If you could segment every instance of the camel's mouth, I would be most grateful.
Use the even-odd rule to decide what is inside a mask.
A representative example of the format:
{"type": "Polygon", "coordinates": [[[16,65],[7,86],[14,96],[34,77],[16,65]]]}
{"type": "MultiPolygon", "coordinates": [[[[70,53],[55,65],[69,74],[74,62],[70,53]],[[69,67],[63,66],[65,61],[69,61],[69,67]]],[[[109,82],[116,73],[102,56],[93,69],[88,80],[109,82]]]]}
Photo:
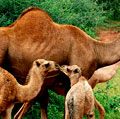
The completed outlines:
{"type": "Polygon", "coordinates": [[[54,77],[60,73],[60,69],[54,69],[56,70],[49,71],[46,76],[45,78],[47,78],[54,77]]]}
{"type": "Polygon", "coordinates": [[[50,68],[52,69],[47,71],[47,76],[57,74],[55,73],[59,73],[60,69],[60,66],[56,63],[55,62],[54,68],[50,68]]]}

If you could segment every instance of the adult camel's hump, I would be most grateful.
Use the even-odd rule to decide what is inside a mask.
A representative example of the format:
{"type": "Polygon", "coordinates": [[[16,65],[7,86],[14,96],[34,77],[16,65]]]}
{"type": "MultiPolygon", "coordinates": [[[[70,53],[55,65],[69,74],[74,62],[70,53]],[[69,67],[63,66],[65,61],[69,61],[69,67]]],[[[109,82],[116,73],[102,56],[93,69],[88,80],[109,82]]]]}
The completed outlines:
{"type": "MultiPolygon", "coordinates": [[[[6,27],[1,27],[0,30],[0,35],[3,31],[6,36],[8,40],[7,47],[8,54],[7,57],[8,59],[6,64],[10,64],[5,68],[8,69],[12,74],[17,75],[26,76],[27,73],[29,68],[30,68],[31,64],[35,59],[42,58],[50,60],[53,60],[60,64],[69,64],[70,62],[74,62],[70,59],[72,53],[72,49],[74,49],[74,55],[76,51],[77,52],[76,46],[73,46],[73,44],[77,43],[80,47],[82,46],[83,47],[81,51],[81,54],[83,49],[86,53],[85,49],[89,50],[92,46],[90,42],[91,42],[90,37],[84,32],[78,28],[74,26],[70,25],[60,25],[54,22],[53,21],[46,12],[38,8],[32,8],[29,8],[22,13],[14,23],[6,27]],[[79,44],[79,40],[81,40],[81,44],[79,44]]],[[[88,56],[92,55],[91,51],[88,56]]],[[[2,64],[2,58],[0,63],[2,64]]],[[[83,59],[85,58],[81,58],[81,60],[83,59]]],[[[3,56],[0,57],[3,58],[3,56]]],[[[78,62],[74,63],[77,64],[77,63],[78,62]]]]}
{"type": "Polygon", "coordinates": [[[21,78],[26,76],[31,65],[34,60],[41,58],[55,61],[60,64],[76,64],[82,68],[83,75],[87,78],[89,78],[98,66],[102,65],[111,64],[119,60],[120,59],[120,55],[118,51],[120,48],[118,47],[120,43],[120,40],[116,41],[113,42],[115,43],[106,43],[98,42],[93,39],[83,31],[80,29],[74,26],[70,25],[61,25],[54,22],[52,20],[47,13],[42,10],[38,8],[30,8],[26,10],[25,10],[20,16],[12,25],[5,27],[1,27],[0,30],[0,65],[5,65],[4,67],[9,71],[15,76],[21,78]]]}

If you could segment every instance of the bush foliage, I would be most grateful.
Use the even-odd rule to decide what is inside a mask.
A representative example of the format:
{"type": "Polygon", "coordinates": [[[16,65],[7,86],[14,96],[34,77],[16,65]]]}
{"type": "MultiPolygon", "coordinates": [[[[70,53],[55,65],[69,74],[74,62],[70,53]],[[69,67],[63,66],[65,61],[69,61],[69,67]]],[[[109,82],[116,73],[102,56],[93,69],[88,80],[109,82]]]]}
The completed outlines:
{"type": "Polygon", "coordinates": [[[118,0],[97,0],[97,3],[100,4],[104,4],[103,9],[106,10],[107,15],[106,13],[106,15],[110,18],[114,20],[120,20],[120,1],[118,0]]]}
{"type": "Polygon", "coordinates": [[[19,0],[0,0],[0,26],[6,26],[8,25],[17,19],[17,18],[24,9],[29,7],[30,6],[36,6],[43,9],[48,12],[55,22],[65,24],[71,24],[79,27],[83,29],[87,32],[92,35],[93,27],[95,27],[102,24],[104,22],[105,18],[104,13],[106,13],[102,10],[102,6],[97,4],[97,3],[91,0],[80,0],[82,1],[74,0],[35,0],[23,0],[25,1],[19,0]]]}

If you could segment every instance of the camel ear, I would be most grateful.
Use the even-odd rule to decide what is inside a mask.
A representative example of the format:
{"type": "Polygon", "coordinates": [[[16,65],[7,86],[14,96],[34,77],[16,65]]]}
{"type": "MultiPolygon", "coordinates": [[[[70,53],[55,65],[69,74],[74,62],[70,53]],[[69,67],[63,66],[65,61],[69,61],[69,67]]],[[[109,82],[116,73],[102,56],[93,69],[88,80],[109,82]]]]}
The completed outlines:
{"type": "Polygon", "coordinates": [[[40,65],[40,64],[37,60],[36,63],[37,67],[41,66],[40,65]]]}

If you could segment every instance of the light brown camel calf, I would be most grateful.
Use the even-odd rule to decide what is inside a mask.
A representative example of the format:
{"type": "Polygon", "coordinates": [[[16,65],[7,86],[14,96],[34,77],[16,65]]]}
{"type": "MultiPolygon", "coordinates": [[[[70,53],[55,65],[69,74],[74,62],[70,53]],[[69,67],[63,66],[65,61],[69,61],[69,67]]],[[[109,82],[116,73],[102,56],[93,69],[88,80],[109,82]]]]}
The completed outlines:
{"type": "Polygon", "coordinates": [[[58,70],[55,62],[53,61],[48,61],[43,59],[39,59],[34,61],[32,66],[28,74],[27,79],[29,80],[28,84],[24,85],[20,85],[16,80],[12,74],[11,74],[7,71],[1,68],[0,69],[0,113],[3,119],[11,119],[11,113],[15,103],[18,102],[26,102],[31,100],[36,97],[39,92],[41,89],[42,85],[44,81],[44,77],[46,76],[48,72],[56,70],[58,70]]]}
{"type": "Polygon", "coordinates": [[[47,119],[47,108],[49,99],[48,96],[49,96],[48,93],[48,89],[49,89],[56,92],[58,94],[63,95],[65,96],[70,88],[70,80],[68,76],[64,74],[62,70],[61,72],[60,70],[56,72],[53,72],[51,75],[51,71],[46,77],[45,76],[44,83],[41,90],[38,95],[34,100],[32,100],[29,102],[24,103],[23,105],[14,117],[14,119],[21,119],[27,111],[32,105],[33,102],[37,100],[39,103],[40,101],[40,108],[41,106],[40,110],[41,114],[41,119],[47,119]]]}
{"type": "Polygon", "coordinates": [[[94,97],[93,92],[91,87],[88,83],[87,79],[85,79],[82,75],[81,77],[81,72],[80,68],[76,65],[71,65],[73,66],[67,66],[69,67],[65,66],[63,67],[62,68],[66,74],[67,75],[68,75],[71,81],[71,86],[72,86],[70,90],[68,92],[66,96],[65,103],[65,119],[82,119],[84,115],[87,115],[88,119],[94,119],[94,97]]]}
{"type": "MultiPolygon", "coordinates": [[[[116,73],[117,69],[120,68],[120,61],[112,65],[101,68],[100,68],[94,72],[92,76],[88,81],[91,85],[93,89],[96,85],[96,84],[105,82],[111,79],[112,79],[112,78],[116,73]]],[[[74,69],[78,67],[75,65],[71,66],[67,66],[67,65],[63,67],[62,68],[63,72],[70,77],[72,83],[70,84],[73,85],[78,81],[77,75],[78,76],[80,75],[74,74],[77,69],[74,69]],[[74,77],[75,75],[75,79],[74,77]]],[[[95,103],[96,109],[97,107],[100,113],[100,119],[104,119],[105,113],[104,109],[100,103],[95,99],[95,103]]]]}

